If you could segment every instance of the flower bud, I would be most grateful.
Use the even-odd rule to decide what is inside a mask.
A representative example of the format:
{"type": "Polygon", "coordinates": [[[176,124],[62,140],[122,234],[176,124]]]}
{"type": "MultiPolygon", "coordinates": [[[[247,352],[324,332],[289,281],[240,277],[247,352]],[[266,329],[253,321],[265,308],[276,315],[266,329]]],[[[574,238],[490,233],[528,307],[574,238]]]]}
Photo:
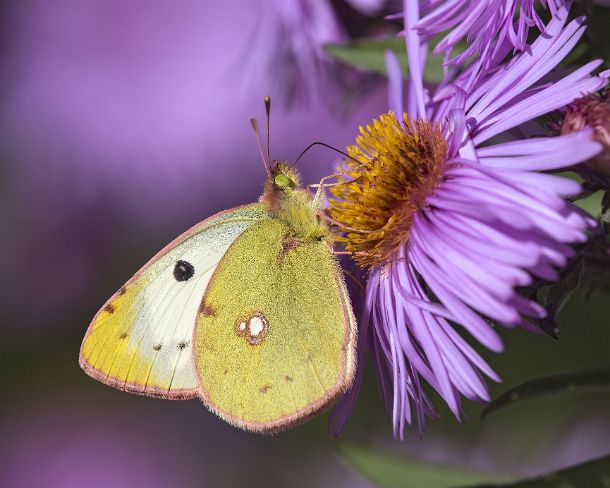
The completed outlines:
{"type": "Polygon", "coordinates": [[[561,134],[567,134],[589,127],[593,129],[593,138],[604,146],[602,151],[596,156],[576,167],[575,170],[581,174],[585,180],[586,184],[591,190],[610,189],[610,89],[606,88],[599,94],[592,94],[577,100],[568,107],[564,117],[560,129],[561,134]]]}

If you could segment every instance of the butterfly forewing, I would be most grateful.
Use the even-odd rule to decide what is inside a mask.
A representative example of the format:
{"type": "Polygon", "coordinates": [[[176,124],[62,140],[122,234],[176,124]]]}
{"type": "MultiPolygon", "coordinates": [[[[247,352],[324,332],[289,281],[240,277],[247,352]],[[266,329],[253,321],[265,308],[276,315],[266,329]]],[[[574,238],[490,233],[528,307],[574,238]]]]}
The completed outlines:
{"type": "Polygon", "coordinates": [[[211,277],[219,261],[236,238],[257,220],[267,217],[267,213],[259,203],[222,212],[198,224],[176,239],[149,262],[110,299],[93,319],[81,347],[80,364],[86,372],[95,378],[112,386],[136,393],[167,398],[191,398],[197,395],[197,383],[192,362],[192,338],[196,315],[211,277]]]}
{"type": "Polygon", "coordinates": [[[328,404],[351,385],[354,369],[355,323],[341,273],[325,241],[300,242],[290,237],[290,229],[278,220],[262,220],[249,227],[231,246],[219,264],[208,287],[197,321],[194,337],[194,357],[203,400],[207,406],[226,420],[245,429],[264,432],[280,430],[307,418],[328,404]]]}

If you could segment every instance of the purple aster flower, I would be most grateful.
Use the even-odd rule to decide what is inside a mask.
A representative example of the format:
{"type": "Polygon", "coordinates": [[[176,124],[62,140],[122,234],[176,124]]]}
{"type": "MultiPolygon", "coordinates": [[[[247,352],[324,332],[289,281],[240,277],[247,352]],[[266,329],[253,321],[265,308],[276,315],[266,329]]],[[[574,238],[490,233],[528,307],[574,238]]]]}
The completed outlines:
{"type": "MultiPolygon", "coordinates": [[[[569,244],[584,242],[594,221],[562,198],[580,192],[577,182],[541,172],[570,166],[593,157],[601,148],[589,128],[564,136],[495,142],[492,138],[607,85],[607,73],[592,77],[591,73],[601,63],[592,62],[553,83],[539,83],[568,53],[584,31],[582,18],[566,24],[568,8],[563,5],[545,28],[546,33],[499,69],[484,74],[468,93],[456,87],[436,102],[425,95],[421,74],[423,69],[422,50],[417,33],[406,28],[410,70],[408,115],[398,119],[390,112],[361,130],[356,145],[347,148],[353,159],[343,162],[348,175],[335,187],[328,213],[344,232],[342,239],[358,264],[368,271],[366,306],[362,327],[370,334],[371,350],[381,380],[382,392],[392,416],[395,435],[402,439],[405,426],[416,418],[421,430],[425,416],[435,414],[423,387],[424,381],[435,389],[459,419],[462,397],[477,401],[490,400],[484,377],[500,379],[463,336],[464,331],[489,350],[501,352],[503,345],[494,325],[539,330],[530,320],[546,317],[544,308],[520,294],[518,289],[532,284],[534,277],[550,281],[558,279],[557,269],[563,267],[574,253],[569,244]]],[[[415,2],[405,2],[406,24],[418,22],[415,2]]],[[[394,89],[394,105],[402,105],[394,89]]]]}
{"type": "Polygon", "coordinates": [[[394,17],[411,16],[404,28],[416,31],[425,42],[440,34],[446,33],[434,48],[433,54],[444,54],[446,67],[462,67],[474,59],[468,70],[471,77],[475,77],[482,69],[489,69],[499,64],[511,50],[522,51],[527,48],[526,41],[530,28],[534,27],[543,32],[545,26],[535,6],[540,6],[554,15],[564,2],[563,0],[423,0],[418,2],[405,2],[404,11],[394,17]],[[467,46],[462,47],[465,41],[467,46]]]}

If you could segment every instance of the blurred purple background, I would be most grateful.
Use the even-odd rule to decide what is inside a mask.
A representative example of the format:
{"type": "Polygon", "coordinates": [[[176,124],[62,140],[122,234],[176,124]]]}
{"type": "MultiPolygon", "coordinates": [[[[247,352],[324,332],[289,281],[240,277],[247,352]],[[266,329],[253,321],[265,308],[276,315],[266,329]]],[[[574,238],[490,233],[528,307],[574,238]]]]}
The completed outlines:
{"type": "MultiPolygon", "coordinates": [[[[359,121],[367,120],[384,107],[383,89],[346,115],[324,90],[335,90],[330,80],[312,78],[300,80],[304,92],[316,91],[305,100],[288,98],[274,79],[297,69],[291,59],[273,58],[283,31],[277,15],[255,2],[231,0],[223,2],[72,1],[60,0],[56,2],[28,1],[5,7],[3,68],[0,122],[3,160],[9,162],[4,172],[3,216],[11,233],[28,238],[9,241],[3,268],[13,275],[36,269],[38,280],[13,281],[7,292],[7,305],[38,324],[52,310],[60,312],[83,298],[93,275],[102,272],[116,260],[116,247],[159,238],[161,243],[216,211],[255,200],[261,192],[264,175],[248,119],[256,114],[264,124],[263,95],[273,96],[271,143],[273,157],[293,160],[308,143],[321,139],[342,148],[351,139],[359,121]],[[264,44],[259,32],[275,27],[274,42],[264,44]],[[35,307],[27,306],[27,295],[34,293],[44,300],[35,307]],[[13,259],[16,254],[28,259],[13,259]]],[[[336,154],[315,149],[302,162],[307,181],[316,181],[330,170],[336,154]]],[[[318,25],[320,41],[340,40],[338,25],[318,25]]],[[[145,245],[145,255],[154,249],[145,245]]]]}
{"type": "MultiPolygon", "coordinates": [[[[0,217],[2,224],[0,318],[0,368],[7,395],[0,407],[0,487],[95,487],[232,486],[247,482],[252,486],[373,486],[340,456],[341,446],[353,443],[371,445],[417,457],[515,474],[535,474],[610,451],[607,394],[537,402],[530,413],[527,404],[480,423],[478,405],[469,405],[470,419],[459,425],[446,413],[422,441],[411,431],[404,447],[393,441],[373,379],[368,374],[358,407],[343,436],[337,441],[326,434],[325,415],[288,433],[266,438],[242,432],[223,424],[196,401],[166,402],[127,395],[92,381],[77,366],[78,349],[87,325],[99,306],[156,251],[190,225],[220,210],[256,200],[261,191],[264,174],[248,119],[253,115],[264,121],[262,97],[272,95],[271,148],[273,158],[293,160],[308,143],[319,139],[342,149],[355,135],[358,127],[388,108],[383,81],[359,83],[363,75],[333,64],[316,43],[344,39],[353,31],[341,23],[351,16],[360,25],[369,15],[378,20],[384,12],[379,1],[320,2],[315,9],[298,10],[309,2],[264,1],[231,0],[213,1],[24,0],[2,3],[0,62],[0,217]],[[293,23],[295,13],[307,16],[307,22],[293,23]],[[340,102],[348,89],[352,104],[340,102]]],[[[494,392],[535,375],[605,364],[610,336],[604,325],[603,296],[588,303],[575,299],[563,320],[570,324],[560,342],[514,333],[507,337],[508,353],[490,359],[507,382],[494,392]],[[585,309],[588,323],[578,323],[585,309]]],[[[317,147],[298,163],[309,183],[331,172],[337,155],[317,147]]]]}

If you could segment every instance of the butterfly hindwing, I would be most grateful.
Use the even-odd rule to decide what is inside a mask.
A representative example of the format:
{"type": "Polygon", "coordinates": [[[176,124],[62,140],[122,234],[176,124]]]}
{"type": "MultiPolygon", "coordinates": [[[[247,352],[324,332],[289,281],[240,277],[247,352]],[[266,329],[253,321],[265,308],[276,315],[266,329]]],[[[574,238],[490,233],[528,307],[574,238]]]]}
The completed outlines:
{"type": "Polygon", "coordinates": [[[354,371],[355,322],[340,270],[325,241],[300,242],[291,237],[287,226],[278,220],[266,219],[255,223],[236,239],[220,262],[206,291],[194,333],[194,358],[203,401],[211,409],[230,423],[249,430],[267,432],[280,430],[307,418],[328,404],[350,386],[354,371]]]}
{"type": "Polygon", "coordinates": [[[194,226],[176,239],[154,257],[108,301],[93,319],[81,346],[80,364],[89,375],[114,387],[136,393],[164,398],[185,399],[197,396],[197,383],[192,362],[192,337],[196,316],[209,281],[219,261],[236,238],[257,220],[268,217],[266,210],[259,204],[252,204],[219,213],[194,226]]]}

